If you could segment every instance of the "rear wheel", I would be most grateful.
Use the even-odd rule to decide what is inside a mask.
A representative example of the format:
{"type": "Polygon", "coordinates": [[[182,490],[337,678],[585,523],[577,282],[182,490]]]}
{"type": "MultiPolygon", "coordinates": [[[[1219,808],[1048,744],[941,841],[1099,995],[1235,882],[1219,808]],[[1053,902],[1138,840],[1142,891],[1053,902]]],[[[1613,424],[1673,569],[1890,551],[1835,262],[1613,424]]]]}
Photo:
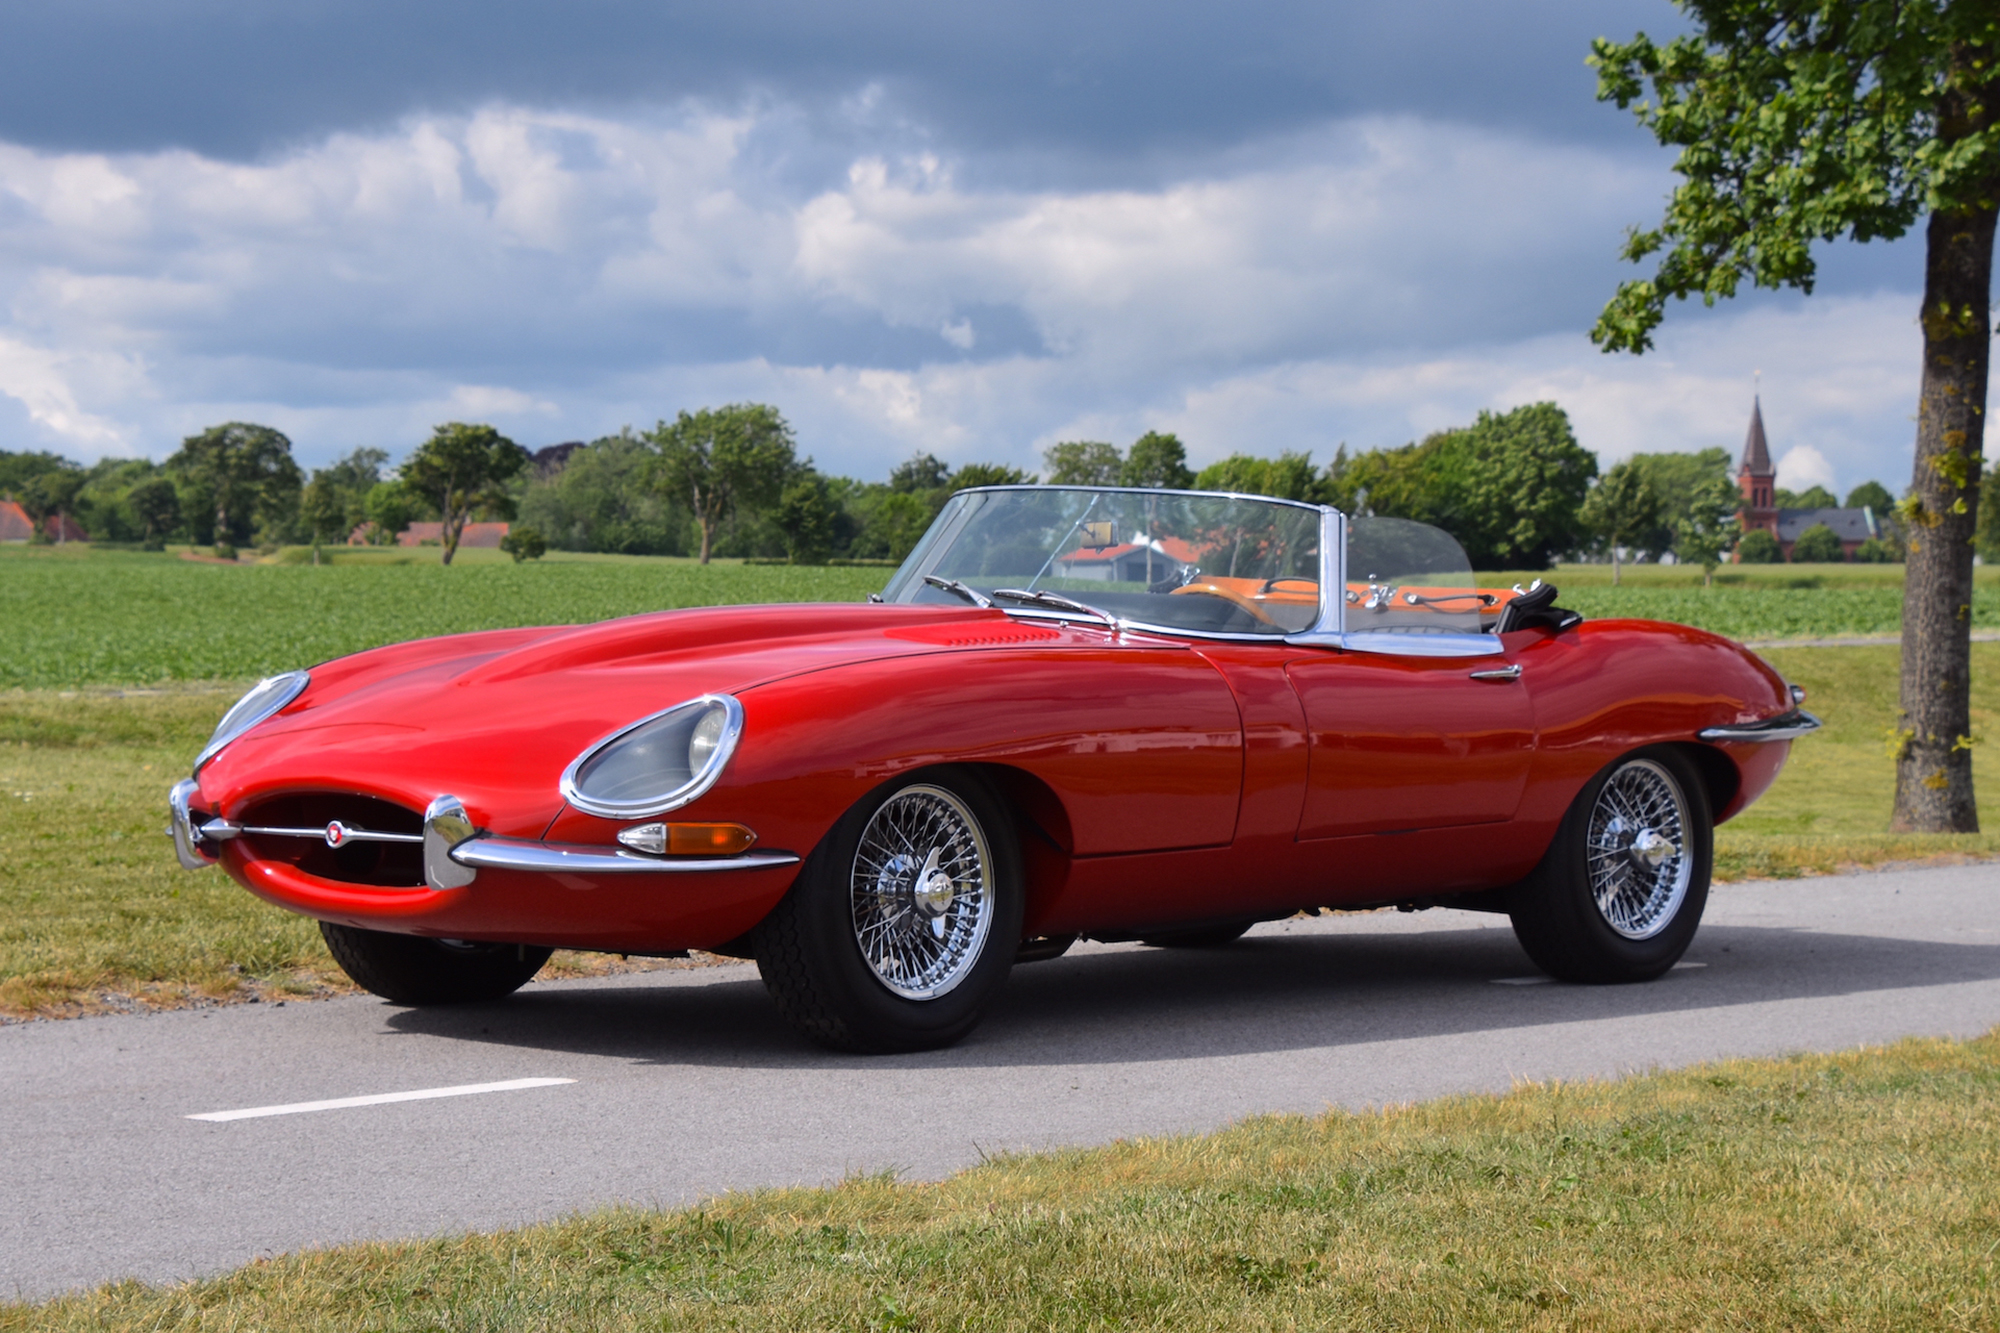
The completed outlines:
{"type": "Polygon", "coordinates": [[[1517,939],[1538,966],[1558,979],[1589,983],[1648,981],[1668,971],[1689,946],[1704,910],[1712,866],[1712,819],[1703,786],[1685,758],[1669,748],[1635,752],[1614,763],[1584,788],[1565,817],[1546,857],[1531,877],[1514,888],[1509,909],[1517,939]]]}
{"type": "Polygon", "coordinates": [[[805,1037],[835,1049],[864,1052],[909,1051],[947,1046],[971,1031],[1008,973],[1020,942],[1023,904],[1021,864],[1006,807],[973,774],[946,769],[890,784],[859,803],[840,820],[805,865],[791,891],[754,933],[759,971],[783,1014],[805,1037]]]}
{"type": "Polygon", "coordinates": [[[510,944],[486,944],[436,939],[374,931],[322,922],[319,929],[337,963],[357,985],[395,1003],[414,1006],[475,1002],[502,998],[521,987],[537,973],[553,953],[549,948],[510,944]]]}

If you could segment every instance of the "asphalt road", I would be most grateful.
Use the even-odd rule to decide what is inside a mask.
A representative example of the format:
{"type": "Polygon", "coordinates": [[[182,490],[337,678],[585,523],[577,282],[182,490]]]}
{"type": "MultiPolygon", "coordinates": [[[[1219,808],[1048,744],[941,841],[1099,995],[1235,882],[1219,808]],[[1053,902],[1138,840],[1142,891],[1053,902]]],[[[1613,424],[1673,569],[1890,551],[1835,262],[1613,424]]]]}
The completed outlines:
{"type": "Polygon", "coordinates": [[[804,1047],[781,1025],[749,965],[531,986],[505,1003],[466,1009],[407,1011],[367,998],[18,1025],[1,1030],[0,1291],[29,1298],[116,1278],[173,1279],[226,1269],[261,1255],[355,1239],[504,1227],[616,1202],[679,1205],[728,1188],[832,1181],[851,1171],[938,1177],[990,1153],[1215,1127],[1254,1113],[1364,1106],[1509,1086],[1516,1079],[1599,1077],[1726,1056],[1836,1049],[1917,1034],[1973,1036],[2000,1022],[2000,866],[1978,866],[1718,887],[1686,966],[1653,985],[1600,989],[1539,983],[1502,918],[1443,911],[1272,923],[1229,950],[1189,953],[1097,945],[1018,970],[989,1022],[955,1050],[900,1058],[843,1058],[804,1047]],[[511,1090],[215,1122],[189,1115],[525,1079],[574,1080],[511,1090]]]}

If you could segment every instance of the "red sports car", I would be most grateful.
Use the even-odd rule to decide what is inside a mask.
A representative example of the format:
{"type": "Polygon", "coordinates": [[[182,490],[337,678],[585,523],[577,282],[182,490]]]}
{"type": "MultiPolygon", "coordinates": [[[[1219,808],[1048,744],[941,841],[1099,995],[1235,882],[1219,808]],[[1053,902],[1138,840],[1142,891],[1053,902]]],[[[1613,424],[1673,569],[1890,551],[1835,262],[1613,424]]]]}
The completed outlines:
{"type": "Polygon", "coordinates": [[[1256,922],[1320,908],[1451,905],[1504,911],[1536,964],[1573,982],[1641,981],[1664,973],[1687,948],[1706,902],[1714,824],[1744,810],[1776,777],[1792,740],[1819,725],[1771,667],[1736,643],[1678,624],[1581,618],[1554,605],[1554,587],[1479,588],[1453,539],[1421,524],[1250,496],[1094,487],[989,487],[958,493],[870,605],[751,606],[663,612],[590,625],[472,633],[386,647],[263,681],[230,710],[171,800],[178,857],[190,869],[217,863],[255,895],[318,919],[334,956],[359,985],[402,1004],[494,999],[524,984],[555,947],[665,956],[694,948],[754,958],[778,1006],[804,1035],[835,1048],[875,1051],[938,1047],[969,1032],[1015,962],[1057,955],[1079,936],[1177,946],[1221,946],[1256,922]]]}

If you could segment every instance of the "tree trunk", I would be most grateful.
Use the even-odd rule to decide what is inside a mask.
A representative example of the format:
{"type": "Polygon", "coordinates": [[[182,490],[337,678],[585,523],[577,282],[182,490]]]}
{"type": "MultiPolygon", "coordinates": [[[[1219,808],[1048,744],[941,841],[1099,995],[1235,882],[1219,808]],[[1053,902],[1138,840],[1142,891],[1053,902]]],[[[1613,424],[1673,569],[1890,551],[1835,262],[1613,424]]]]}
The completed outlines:
{"type": "Polygon", "coordinates": [[[1621,581],[1620,549],[1614,538],[1611,548],[1613,571],[1613,586],[1619,586],[1621,581]]]}
{"type": "Polygon", "coordinates": [[[1969,710],[1973,538],[1977,516],[1990,340],[1990,284],[1996,211],[1991,207],[1934,213],[1928,222],[1925,296],[1921,317],[1924,351],[1912,493],[1900,509],[1909,535],[1903,620],[1896,793],[1891,825],[1893,831],[1977,832],[1978,822],[1974,798],[1969,710]]]}
{"type": "Polygon", "coordinates": [[[703,514],[698,520],[701,531],[701,544],[698,564],[705,566],[710,562],[712,539],[714,520],[703,514]]]}
{"type": "Polygon", "coordinates": [[[440,535],[443,548],[442,565],[449,566],[455,553],[462,527],[462,521],[454,523],[455,514],[447,491],[441,510],[443,520],[440,535]]]}

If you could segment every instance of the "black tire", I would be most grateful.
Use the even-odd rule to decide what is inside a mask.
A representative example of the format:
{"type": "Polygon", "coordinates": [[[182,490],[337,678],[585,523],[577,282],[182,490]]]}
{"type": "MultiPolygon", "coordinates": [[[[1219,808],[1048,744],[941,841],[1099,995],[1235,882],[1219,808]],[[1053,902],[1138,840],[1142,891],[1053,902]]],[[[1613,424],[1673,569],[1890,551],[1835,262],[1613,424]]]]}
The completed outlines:
{"type": "Polygon", "coordinates": [[[947,767],[896,780],[875,791],[844,815],[804,864],[792,889],[753,934],[760,973],[783,1015],[804,1037],[835,1050],[878,1053],[932,1049],[956,1043],[982,1019],[986,1004],[1006,980],[1020,942],[1024,899],[1020,852],[1008,808],[973,773],[947,767]]]}
{"type": "Polygon", "coordinates": [[[1510,893],[1509,909],[1516,937],[1531,959],[1552,977],[1573,983],[1612,984],[1653,980],[1670,969],[1690,945],[1705,907],[1712,867],[1713,828],[1706,790],[1686,756],[1665,747],[1628,753],[1592,779],[1573,802],[1540,866],[1510,893]]]}
{"type": "Polygon", "coordinates": [[[1225,947],[1240,939],[1255,922],[1245,921],[1205,927],[1161,932],[1142,937],[1141,942],[1148,946],[1160,948],[1202,949],[1225,947]]]}
{"type": "Polygon", "coordinates": [[[489,1001],[511,994],[534,976],[552,955],[550,948],[508,944],[479,944],[373,931],[321,921],[320,930],[336,962],[357,985],[396,1004],[420,1006],[489,1001]]]}

